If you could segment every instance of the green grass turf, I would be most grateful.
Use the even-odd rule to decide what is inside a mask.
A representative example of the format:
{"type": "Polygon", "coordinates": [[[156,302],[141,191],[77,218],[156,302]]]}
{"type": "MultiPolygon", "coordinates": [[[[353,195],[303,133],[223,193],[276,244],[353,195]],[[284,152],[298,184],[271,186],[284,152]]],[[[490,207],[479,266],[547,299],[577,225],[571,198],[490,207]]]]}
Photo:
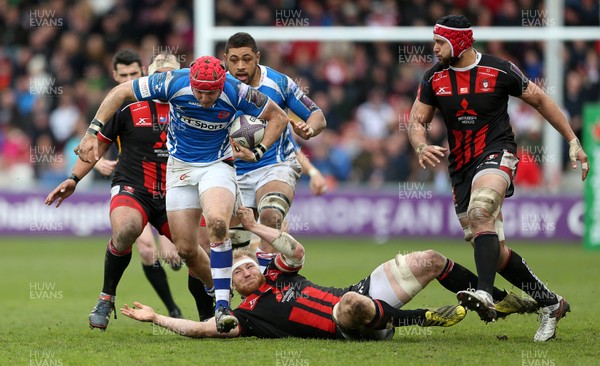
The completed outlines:
{"type": "MultiPolygon", "coordinates": [[[[112,319],[107,332],[89,331],[87,318],[101,288],[105,238],[62,239],[58,238],[1,238],[2,263],[0,270],[2,294],[0,302],[0,365],[80,365],[84,364],[137,365],[145,364],[258,365],[509,365],[598,365],[598,340],[600,333],[598,314],[600,253],[584,251],[579,245],[513,243],[513,248],[526,258],[540,278],[570,301],[573,313],[559,323],[558,339],[541,345],[531,341],[539,322],[536,315],[512,316],[496,323],[484,325],[473,312],[460,324],[451,328],[399,328],[394,339],[387,342],[354,342],[292,339],[270,340],[249,339],[203,340],[191,339],[168,333],[149,324],[139,323],[120,315],[117,320],[112,319]]],[[[346,286],[366,276],[378,265],[396,253],[433,248],[472,269],[474,265],[470,246],[457,241],[392,239],[387,245],[377,245],[369,240],[349,239],[305,240],[307,259],[303,274],[322,285],[346,286]]],[[[164,314],[164,307],[144,277],[136,252],[120,284],[117,305],[136,300],[154,307],[164,314]]],[[[187,318],[196,318],[192,297],[188,295],[185,270],[174,272],[168,269],[170,283],[176,300],[187,318]]],[[[456,303],[455,297],[434,281],[405,308],[456,303]]],[[[498,277],[497,285],[511,288],[504,279],[498,277]]]]}

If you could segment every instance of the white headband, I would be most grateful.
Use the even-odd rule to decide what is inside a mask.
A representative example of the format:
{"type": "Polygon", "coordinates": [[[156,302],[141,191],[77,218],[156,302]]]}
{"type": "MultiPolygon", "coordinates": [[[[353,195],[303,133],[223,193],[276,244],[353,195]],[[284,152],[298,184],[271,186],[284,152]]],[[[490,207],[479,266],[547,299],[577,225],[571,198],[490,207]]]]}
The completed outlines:
{"type": "Polygon", "coordinates": [[[258,265],[255,260],[247,257],[238,261],[232,265],[232,273],[239,267],[244,264],[248,263],[252,263],[254,265],[258,267],[258,265]]]}

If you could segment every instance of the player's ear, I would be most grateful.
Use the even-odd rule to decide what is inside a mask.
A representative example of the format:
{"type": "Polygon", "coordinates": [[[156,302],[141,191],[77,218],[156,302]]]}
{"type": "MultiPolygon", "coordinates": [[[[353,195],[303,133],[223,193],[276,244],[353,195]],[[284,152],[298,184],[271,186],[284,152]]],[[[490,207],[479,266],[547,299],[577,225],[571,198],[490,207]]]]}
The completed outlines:
{"type": "Polygon", "coordinates": [[[258,50],[256,54],[257,58],[257,63],[260,63],[260,60],[261,52],[259,51],[258,50]]]}
{"type": "Polygon", "coordinates": [[[112,73],[114,81],[117,82],[118,82],[118,76],[116,70],[113,70],[113,73],[112,73]]]}

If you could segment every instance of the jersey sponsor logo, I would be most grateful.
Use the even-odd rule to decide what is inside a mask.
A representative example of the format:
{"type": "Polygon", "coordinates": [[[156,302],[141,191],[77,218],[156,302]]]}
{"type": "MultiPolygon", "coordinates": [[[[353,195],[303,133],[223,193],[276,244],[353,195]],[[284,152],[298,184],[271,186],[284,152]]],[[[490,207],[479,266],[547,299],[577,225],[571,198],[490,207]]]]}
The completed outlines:
{"type": "Polygon", "coordinates": [[[459,95],[469,94],[470,90],[470,69],[469,71],[465,71],[457,72],[453,75],[455,75],[456,85],[458,92],[459,95]]]}
{"type": "Polygon", "coordinates": [[[152,121],[151,123],[150,117],[140,117],[134,122],[134,126],[137,127],[148,127],[152,126],[152,121]]]}
{"type": "Polygon", "coordinates": [[[477,69],[476,82],[476,86],[475,93],[489,93],[494,92],[497,80],[498,74],[498,70],[491,68],[480,67],[477,69]]]}
{"type": "Polygon", "coordinates": [[[452,94],[451,90],[447,90],[450,88],[444,86],[444,87],[441,86],[437,88],[435,92],[436,95],[452,95],[452,94]]]}
{"type": "Polygon", "coordinates": [[[153,147],[155,149],[155,153],[159,154],[163,154],[164,153],[162,150],[164,150],[166,144],[167,136],[166,132],[164,131],[162,131],[159,136],[160,137],[160,141],[156,141],[153,147]],[[162,151],[157,151],[156,150],[156,149],[161,150],[162,151]]]}
{"type": "Polygon", "coordinates": [[[202,130],[209,131],[217,131],[225,129],[227,127],[227,123],[221,122],[209,122],[200,120],[185,116],[180,116],[181,121],[188,125],[202,130]]]}
{"type": "Polygon", "coordinates": [[[472,109],[468,109],[468,102],[464,97],[461,102],[461,107],[464,109],[457,111],[456,116],[458,120],[458,122],[462,124],[463,125],[473,125],[476,123],[477,119],[477,113],[476,111],[472,109]]]}
{"type": "Polygon", "coordinates": [[[432,87],[436,96],[448,96],[452,95],[452,87],[450,78],[447,70],[436,73],[433,78],[432,83],[432,87]]]}
{"type": "Polygon", "coordinates": [[[139,102],[137,103],[136,103],[130,108],[132,112],[137,112],[141,110],[149,108],[148,104],[143,102],[139,102]]]}
{"type": "Polygon", "coordinates": [[[136,191],[135,190],[133,187],[129,186],[123,186],[122,191],[123,193],[127,193],[132,194],[136,191]]]}
{"type": "Polygon", "coordinates": [[[138,79],[138,88],[140,92],[142,98],[146,98],[150,97],[150,90],[149,81],[148,77],[142,77],[138,79]]]}
{"type": "Polygon", "coordinates": [[[183,173],[185,174],[180,175],[179,180],[183,181],[189,178],[189,175],[187,173],[183,173]]]}
{"type": "Polygon", "coordinates": [[[217,117],[220,119],[224,119],[228,118],[231,114],[230,112],[226,111],[221,111],[219,112],[217,117]]]}

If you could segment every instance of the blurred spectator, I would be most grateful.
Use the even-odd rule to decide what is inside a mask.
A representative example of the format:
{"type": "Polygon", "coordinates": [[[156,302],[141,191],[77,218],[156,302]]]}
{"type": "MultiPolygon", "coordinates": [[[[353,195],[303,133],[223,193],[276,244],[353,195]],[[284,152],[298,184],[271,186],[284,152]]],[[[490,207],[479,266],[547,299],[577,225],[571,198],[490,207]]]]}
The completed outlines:
{"type": "Polygon", "coordinates": [[[52,133],[59,145],[63,146],[66,140],[72,136],[76,128],[76,124],[80,116],[80,112],[75,102],[74,97],[70,88],[68,88],[63,90],[63,94],[59,95],[59,103],[56,109],[53,110],[50,115],[49,122],[52,133]]]}
{"type": "Polygon", "coordinates": [[[385,95],[383,90],[379,89],[374,89],[369,92],[369,95],[367,101],[359,105],[356,112],[356,117],[360,125],[364,137],[374,139],[382,139],[388,135],[389,128],[393,123],[395,118],[394,111],[388,103],[384,99],[385,95]]]}

